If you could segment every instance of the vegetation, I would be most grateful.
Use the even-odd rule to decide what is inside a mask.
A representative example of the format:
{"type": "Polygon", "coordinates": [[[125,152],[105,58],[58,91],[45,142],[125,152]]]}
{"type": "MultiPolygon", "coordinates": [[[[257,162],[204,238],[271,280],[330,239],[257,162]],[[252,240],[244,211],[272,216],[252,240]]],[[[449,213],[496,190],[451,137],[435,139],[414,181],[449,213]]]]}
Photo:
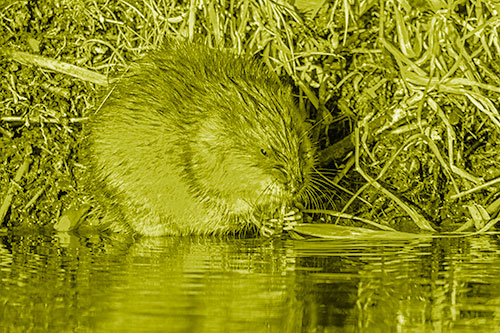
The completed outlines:
{"type": "Polygon", "coordinates": [[[98,105],[98,91],[105,90],[107,80],[119,75],[133,60],[161,43],[169,36],[193,39],[215,47],[229,48],[236,52],[253,54],[285,79],[293,81],[300,107],[307,111],[313,124],[313,135],[319,146],[320,171],[325,177],[325,185],[317,189],[323,205],[305,210],[310,213],[328,213],[317,215],[318,220],[360,226],[376,225],[414,232],[421,230],[464,230],[470,226],[484,233],[496,223],[500,202],[499,190],[500,162],[500,123],[499,6],[488,0],[351,1],[299,0],[288,2],[281,0],[194,0],[182,2],[162,0],[20,0],[0,5],[0,222],[5,226],[29,227],[50,226],[70,207],[79,207],[85,200],[77,181],[86,167],[79,162],[79,148],[86,119],[98,105]]]}

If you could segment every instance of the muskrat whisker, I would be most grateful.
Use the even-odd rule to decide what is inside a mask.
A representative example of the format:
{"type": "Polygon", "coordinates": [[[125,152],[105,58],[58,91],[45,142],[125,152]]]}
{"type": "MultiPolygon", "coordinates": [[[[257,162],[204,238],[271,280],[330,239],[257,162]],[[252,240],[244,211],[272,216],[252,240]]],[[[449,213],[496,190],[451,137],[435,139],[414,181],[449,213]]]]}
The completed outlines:
{"type": "MultiPolygon", "coordinates": [[[[320,176],[321,176],[321,181],[317,176],[311,177],[311,181],[318,182],[320,182],[326,188],[328,188],[330,184],[351,196],[355,196],[355,193],[344,187],[339,185],[328,178],[319,172],[315,173],[320,176]]],[[[358,196],[358,199],[365,203],[369,204],[366,200],[358,196]]]]}
{"type": "Polygon", "coordinates": [[[311,188],[312,189],[308,189],[307,193],[309,201],[308,199],[308,201],[311,205],[313,207],[317,207],[319,206],[319,202],[315,194],[313,189],[311,188]]]}
{"type": "Polygon", "coordinates": [[[310,182],[315,185],[317,186],[321,186],[321,188],[328,189],[329,189],[332,187],[327,185],[330,185],[323,180],[324,179],[313,177],[311,177],[310,182]]]}
{"type": "Polygon", "coordinates": [[[309,205],[311,202],[311,198],[309,193],[309,189],[304,189],[304,190],[301,194],[299,199],[303,205],[305,207],[309,206],[309,205]]]}
{"type": "Polygon", "coordinates": [[[309,193],[308,195],[309,188],[303,188],[300,193],[298,197],[297,196],[298,201],[299,201],[305,206],[307,206],[309,203],[310,198],[309,197],[309,193]]]}
{"type": "Polygon", "coordinates": [[[316,174],[324,176],[322,175],[327,174],[331,174],[335,175],[339,173],[338,172],[330,169],[318,168],[314,168],[313,166],[313,172],[316,174]]]}
{"type": "Polygon", "coordinates": [[[315,191],[320,194],[321,197],[326,198],[327,198],[327,203],[333,207],[335,206],[334,201],[333,203],[332,195],[329,195],[330,193],[338,196],[339,195],[328,186],[325,183],[318,179],[313,179],[311,178],[312,187],[314,187],[315,191]]]}
{"type": "MultiPolygon", "coordinates": [[[[327,203],[329,207],[335,207],[337,206],[333,200],[333,196],[329,195],[323,194],[324,195],[322,196],[327,198],[327,203]]],[[[324,206],[323,204],[323,206],[322,209],[324,206]]]]}
{"type": "Polygon", "coordinates": [[[337,175],[338,173],[337,171],[325,169],[321,170],[323,169],[316,169],[316,172],[323,174],[333,175],[337,175]]]}
{"type": "MultiPolygon", "coordinates": [[[[313,196],[314,200],[314,206],[318,208],[321,206],[321,201],[320,203],[319,197],[322,196],[322,197],[326,196],[324,192],[321,188],[316,185],[318,184],[312,184],[311,187],[311,195],[313,196]],[[316,195],[319,193],[321,195],[316,195]]],[[[329,201],[331,200],[330,198],[329,201]]]]}
{"type": "Polygon", "coordinates": [[[318,188],[318,192],[320,192],[323,197],[334,196],[340,197],[338,193],[338,191],[336,191],[330,187],[327,186],[321,183],[320,183],[316,185],[318,188]]]}
{"type": "Polygon", "coordinates": [[[334,182],[332,180],[325,176],[323,172],[321,172],[313,167],[313,171],[314,170],[316,175],[320,176],[324,181],[330,185],[331,185],[342,190],[344,190],[341,186],[334,182]]]}
{"type": "Polygon", "coordinates": [[[323,208],[323,203],[320,199],[319,201],[319,196],[315,195],[317,192],[316,193],[312,193],[313,196],[314,194],[314,203],[313,207],[317,209],[321,209],[322,206],[323,208]]]}
{"type": "Polygon", "coordinates": [[[304,203],[305,205],[310,204],[308,203],[314,204],[314,201],[316,201],[315,190],[314,186],[316,186],[312,183],[309,183],[309,186],[304,189],[304,203]]]}
{"type": "Polygon", "coordinates": [[[315,189],[320,195],[325,196],[333,194],[336,194],[337,192],[333,190],[329,187],[325,186],[324,184],[318,183],[319,184],[315,184],[315,189]]]}

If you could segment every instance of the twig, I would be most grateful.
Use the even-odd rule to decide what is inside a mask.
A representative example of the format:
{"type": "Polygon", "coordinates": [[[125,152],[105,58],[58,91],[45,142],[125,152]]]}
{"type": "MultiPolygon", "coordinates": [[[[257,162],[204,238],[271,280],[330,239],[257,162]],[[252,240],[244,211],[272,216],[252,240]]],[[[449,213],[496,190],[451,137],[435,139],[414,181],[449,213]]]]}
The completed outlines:
{"type": "Polygon", "coordinates": [[[479,186],[477,186],[471,189],[452,195],[450,197],[451,200],[459,199],[460,198],[473,193],[484,189],[494,185],[500,182],[500,177],[492,180],[479,186]]]}
{"type": "Polygon", "coordinates": [[[383,230],[388,231],[396,231],[396,230],[388,226],[377,223],[368,219],[349,214],[329,210],[313,209],[306,209],[301,211],[304,213],[312,213],[323,214],[333,216],[340,218],[348,219],[353,220],[357,220],[376,227],[383,230]]]}
{"type": "Polygon", "coordinates": [[[59,61],[46,57],[23,52],[3,47],[5,48],[0,48],[0,55],[4,56],[22,63],[25,63],[49,69],[75,77],[85,81],[91,82],[105,87],[108,86],[108,80],[104,75],[67,63],[59,61]]]}
{"type": "Polygon", "coordinates": [[[27,210],[29,210],[35,203],[38,199],[48,187],[49,185],[50,184],[45,184],[42,188],[38,190],[36,194],[32,197],[26,205],[24,209],[27,210]]]}
{"type": "Polygon", "coordinates": [[[5,136],[9,138],[10,139],[11,139],[15,136],[14,135],[11,131],[8,131],[8,130],[1,127],[0,128],[0,133],[5,136]]]}
{"type": "Polygon", "coordinates": [[[32,161],[31,156],[26,156],[23,163],[19,168],[16,173],[14,178],[11,182],[7,194],[4,199],[0,208],[0,227],[3,223],[8,210],[11,205],[14,194],[14,188],[16,183],[18,183],[27,171],[32,161]]]}
{"type": "MultiPolygon", "coordinates": [[[[7,122],[19,122],[24,123],[27,121],[31,123],[36,123],[59,124],[63,125],[63,121],[60,120],[55,118],[33,117],[25,118],[27,117],[15,116],[7,116],[3,117],[0,117],[0,121],[7,122]]],[[[86,117],[81,117],[77,118],[70,118],[67,120],[71,123],[78,123],[87,121],[89,119],[86,117]]]]}

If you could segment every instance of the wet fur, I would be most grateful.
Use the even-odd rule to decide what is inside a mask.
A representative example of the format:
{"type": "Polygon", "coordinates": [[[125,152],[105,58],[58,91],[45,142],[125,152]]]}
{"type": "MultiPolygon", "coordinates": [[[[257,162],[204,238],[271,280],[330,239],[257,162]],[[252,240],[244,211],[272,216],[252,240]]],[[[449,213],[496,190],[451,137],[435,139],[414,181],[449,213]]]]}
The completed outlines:
{"type": "Polygon", "coordinates": [[[258,227],[260,218],[268,218],[283,206],[289,206],[305,198],[314,161],[314,149],[306,132],[305,118],[295,106],[290,90],[275,75],[248,57],[236,57],[230,53],[191,43],[171,41],[163,48],[138,61],[113,89],[91,121],[88,148],[91,177],[97,185],[94,196],[98,202],[105,202],[106,222],[113,230],[135,232],[143,235],[198,234],[239,232],[258,227]]]}

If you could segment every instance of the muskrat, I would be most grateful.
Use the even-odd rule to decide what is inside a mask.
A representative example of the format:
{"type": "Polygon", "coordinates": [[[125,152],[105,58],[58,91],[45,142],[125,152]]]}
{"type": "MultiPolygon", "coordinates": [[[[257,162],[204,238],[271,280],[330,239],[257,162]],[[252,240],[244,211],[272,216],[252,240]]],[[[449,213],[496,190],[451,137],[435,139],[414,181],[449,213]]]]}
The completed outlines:
{"type": "Polygon", "coordinates": [[[315,148],[309,136],[306,118],[296,106],[289,86],[281,82],[276,74],[265,68],[254,59],[194,43],[171,40],[162,48],[147,55],[132,66],[128,72],[114,85],[96,113],[89,122],[88,147],[90,162],[90,178],[101,185],[95,186],[97,192],[105,191],[105,196],[112,203],[113,221],[107,221],[111,228],[117,230],[124,229],[148,236],[168,235],[236,233],[252,229],[257,230],[266,225],[263,221],[282,221],[283,209],[292,208],[311,197],[311,176],[315,161],[315,148]]]}

